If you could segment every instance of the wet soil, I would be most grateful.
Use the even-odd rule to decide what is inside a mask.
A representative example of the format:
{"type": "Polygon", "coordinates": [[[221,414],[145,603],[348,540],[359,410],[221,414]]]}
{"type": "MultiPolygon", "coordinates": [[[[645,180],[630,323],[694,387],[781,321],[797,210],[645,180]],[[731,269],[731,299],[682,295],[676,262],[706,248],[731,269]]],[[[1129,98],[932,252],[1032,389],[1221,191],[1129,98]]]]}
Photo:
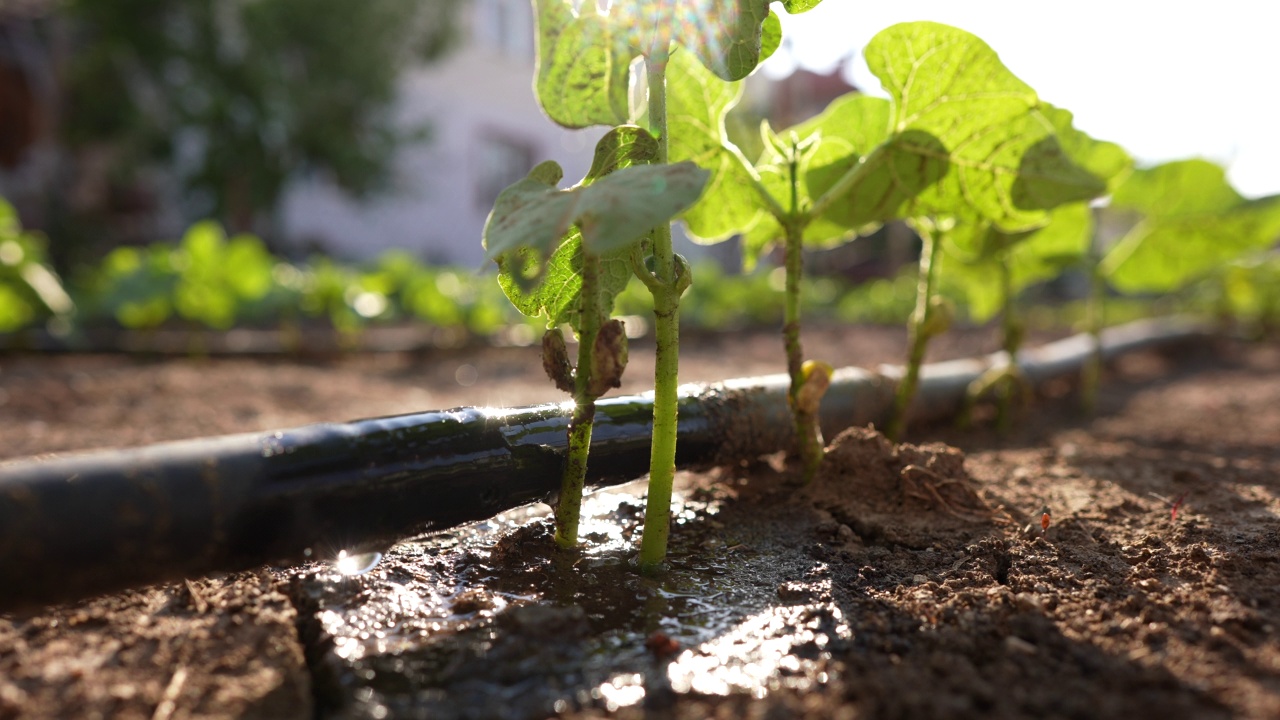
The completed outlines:
{"type": "MultiPolygon", "coordinates": [[[[910,445],[894,446],[870,429],[853,429],[833,439],[819,479],[803,487],[784,458],[678,474],[670,566],[660,577],[641,576],[629,563],[644,512],[642,483],[594,494],[584,513],[582,549],[555,551],[544,506],[523,508],[479,524],[399,544],[369,572],[349,576],[321,563],[149,588],[20,616],[0,616],[0,718],[15,717],[505,717],[1010,717],[1280,717],[1280,563],[1280,344],[1217,346],[1175,356],[1143,354],[1123,359],[1110,370],[1098,417],[1080,417],[1067,384],[1051,387],[1003,438],[988,429],[918,428],[910,445]]],[[[519,404],[555,399],[530,350],[510,348],[463,355],[361,357],[307,364],[226,359],[147,362],[118,357],[0,358],[0,420],[5,456],[144,442],[464,404],[519,404]]],[[[707,380],[777,370],[781,352],[773,333],[689,343],[683,377],[707,380]]],[[[872,365],[896,359],[904,344],[896,331],[829,330],[809,333],[810,353],[840,364],[872,365]]],[[[995,346],[975,333],[938,349],[935,358],[971,354],[995,346]]],[[[646,351],[639,347],[624,392],[642,389],[646,351]]]]}

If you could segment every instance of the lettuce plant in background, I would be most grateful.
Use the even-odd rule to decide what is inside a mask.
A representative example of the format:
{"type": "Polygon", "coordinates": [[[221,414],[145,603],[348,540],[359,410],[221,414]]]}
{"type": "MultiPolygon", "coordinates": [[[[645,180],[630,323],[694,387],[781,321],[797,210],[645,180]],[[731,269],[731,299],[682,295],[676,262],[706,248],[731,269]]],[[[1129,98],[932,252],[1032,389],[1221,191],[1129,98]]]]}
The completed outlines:
{"type": "Polygon", "coordinates": [[[0,197],[0,332],[12,332],[26,327],[39,320],[53,320],[69,331],[71,316],[75,310],[75,305],[63,286],[62,282],[46,260],[46,242],[42,236],[23,230],[15,210],[8,202],[0,197]]]}

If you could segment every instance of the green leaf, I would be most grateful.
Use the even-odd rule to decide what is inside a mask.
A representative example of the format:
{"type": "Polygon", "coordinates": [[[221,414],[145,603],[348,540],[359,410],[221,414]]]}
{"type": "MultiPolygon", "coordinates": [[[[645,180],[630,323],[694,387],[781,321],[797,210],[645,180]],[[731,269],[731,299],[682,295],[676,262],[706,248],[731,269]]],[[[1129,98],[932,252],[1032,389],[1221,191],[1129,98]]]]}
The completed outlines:
{"type": "MultiPolygon", "coordinates": [[[[817,147],[804,168],[801,202],[805,204],[829,191],[843,176],[852,171],[889,138],[891,105],[887,100],[849,93],[833,101],[821,114],[792,128],[801,138],[817,134],[820,138],[817,147]]],[[[845,233],[868,229],[878,222],[902,215],[908,202],[919,191],[918,182],[903,174],[900,181],[895,181],[895,173],[871,174],[847,202],[839,203],[812,223],[817,233],[824,226],[831,228],[828,234],[843,229],[845,233]]],[[[891,156],[884,150],[868,162],[887,162],[891,156]]],[[[926,171],[919,180],[928,180],[932,177],[926,171]]],[[[809,242],[818,241],[819,237],[808,237],[809,242]]]]}
{"type": "Polygon", "coordinates": [[[1002,302],[1000,295],[1000,264],[1009,264],[1011,292],[1015,295],[1033,284],[1056,277],[1069,267],[1080,262],[1089,248],[1093,231],[1092,211],[1086,203],[1073,203],[1055,208],[1050,214],[1050,222],[1042,228],[1018,233],[1004,233],[988,222],[960,222],[944,247],[946,257],[942,274],[945,285],[964,297],[969,317],[976,322],[984,322],[999,312],[1002,302]]]}
{"type": "Polygon", "coordinates": [[[1090,199],[1106,191],[1103,183],[1073,161],[1059,142],[1050,119],[1040,112],[1037,94],[1008,70],[985,42],[965,31],[936,23],[919,22],[894,25],[874,37],[865,50],[866,60],[892,98],[888,141],[866,157],[866,177],[851,190],[848,200],[831,206],[837,220],[852,227],[897,216],[953,215],[971,211],[1011,232],[1045,225],[1049,209],[1063,203],[1090,199]]]}
{"type": "Polygon", "coordinates": [[[1054,278],[1071,266],[1081,262],[1091,245],[1094,231],[1093,211],[1086,203],[1073,203],[1056,208],[1050,212],[1050,221],[1046,226],[1015,239],[1010,250],[1010,259],[1015,292],[1034,283],[1054,278]]]}
{"type": "MultiPolygon", "coordinates": [[[[530,317],[545,317],[548,327],[569,323],[575,330],[579,328],[579,300],[582,284],[581,271],[583,266],[581,236],[575,228],[547,262],[540,282],[532,287],[523,286],[516,276],[517,272],[530,272],[529,263],[537,261],[526,249],[500,261],[499,283],[510,301],[523,314],[530,317]],[[518,269],[510,267],[511,262],[525,263],[524,267],[518,269]]],[[[624,290],[633,274],[629,261],[630,247],[601,256],[601,276],[599,284],[601,292],[601,307],[611,314],[615,297],[624,290]]]]}
{"type": "Polygon", "coordinates": [[[823,0],[782,0],[782,4],[789,14],[796,14],[805,12],[817,6],[823,0]]]}
{"type": "Polygon", "coordinates": [[[763,213],[754,189],[752,177],[745,160],[729,139],[725,124],[725,116],[741,97],[741,84],[724,82],[702,67],[689,53],[677,52],[670,59],[667,82],[669,155],[671,161],[691,161],[710,172],[710,178],[699,202],[682,215],[691,236],[702,242],[722,241],[752,226],[763,213]]]}
{"type": "Polygon", "coordinates": [[[577,14],[567,0],[535,0],[537,60],[535,75],[535,93],[543,109],[554,122],[569,128],[580,128],[596,125],[619,125],[627,122],[629,115],[629,94],[630,66],[633,54],[609,17],[598,11],[595,2],[583,3],[584,12],[577,14]]]}
{"type": "Polygon", "coordinates": [[[1107,184],[1108,191],[1112,191],[1129,176],[1133,169],[1133,158],[1120,146],[1111,142],[1097,140],[1074,127],[1072,112],[1043,102],[1039,110],[1048,119],[1057,135],[1059,142],[1070,158],[1079,166],[1107,184]]]}
{"type": "Polygon", "coordinates": [[[706,172],[689,163],[651,165],[659,153],[657,141],[645,130],[632,125],[613,129],[598,142],[590,171],[579,185],[564,191],[555,188],[561,174],[558,164],[544,163],[500,195],[485,228],[484,241],[488,255],[500,264],[499,282],[515,307],[528,317],[546,316],[550,323],[571,322],[576,328],[583,244],[601,256],[603,307],[611,309],[614,296],[622,290],[631,274],[629,256],[635,243],[642,241],[650,231],[693,204],[706,180],[706,172]]]}
{"type": "Polygon", "coordinates": [[[1245,200],[1227,181],[1224,168],[1214,163],[1199,158],[1165,163],[1151,168],[1135,170],[1112,194],[1111,207],[1136,210],[1151,218],[1165,218],[1226,211],[1242,204],[1245,200]]]}
{"type": "Polygon", "coordinates": [[[782,42],[782,29],[780,20],[776,14],[770,11],[762,27],[761,46],[759,61],[762,63],[774,54],[782,42]]]}
{"type": "Polygon", "coordinates": [[[570,189],[561,190],[532,175],[515,183],[500,194],[484,228],[483,238],[488,257],[495,259],[518,248],[528,248],[545,257],[557,247],[575,223],[580,229],[585,243],[593,252],[603,254],[639,241],[653,228],[666,222],[697,200],[708,174],[690,162],[668,165],[633,165],[617,169],[604,176],[570,189]]]}
{"type": "Polygon", "coordinates": [[[225,252],[225,280],[236,295],[245,300],[255,300],[264,297],[271,289],[273,282],[272,272],[275,261],[261,240],[255,236],[242,234],[234,237],[228,241],[225,252]]]}
{"type": "MultiPolygon", "coordinates": [[[[1207,212],[1150,218],[1136,227],[1104,258],[1102,269],[1117,289],[1127,292],[1166,292],[1174,290],[1251,250],[1263,248],[1275,242],[1280,233],[1280,195],[1242,203],[1224,212],[1207,212]]],[[[1186,200],[1174,205],[1193,206],[1200,201],[1186,200]]],[[[1214,192],[1210,186],[1205,192],[1214,192]]]]}
{"type": "Polygon", "coordinates": [[[776,17],[770,20],[769,0],[669,0],[659,3],[648,0],[615,0],[607,11],[601,11],[596,2],[584,2],[576,12],[570,0],[535,0],[537,48],[535,92],[544,110],[553,121],[570,128],[627,123],[629,116],[628,100],[632,60],[642,56],[664,61],[674,43],[689,49],[706,68],[727,81],[746,77],[780,43],[781,29],[776,17]]]}
{"type": "Polygon", "coordinates": [[[770,14],[769,8],[770,0],[669,0],[659,3],[648,0],[625,0],[613,4],[612,11],[618,13],[621,22],[648,35],[652,40],[641,47],[666,49],[668,40],[690,50],[704,66],[725,81],[741,80],[751,73],[761,61],[763,26],[770,14]]]}

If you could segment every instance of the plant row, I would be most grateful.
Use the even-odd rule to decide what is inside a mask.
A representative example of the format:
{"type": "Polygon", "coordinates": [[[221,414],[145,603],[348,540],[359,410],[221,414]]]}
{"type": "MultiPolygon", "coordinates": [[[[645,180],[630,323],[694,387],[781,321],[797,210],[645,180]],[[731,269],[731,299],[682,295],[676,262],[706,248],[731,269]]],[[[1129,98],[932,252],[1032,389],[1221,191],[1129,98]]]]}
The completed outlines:
{"type": "MultiPolygon", "coordinates": [[[[698,286],[688,262],[672,251],[670,224],[681,220],[692,237],[708,244],[741,237],[749,265],[768,249],[780,247],[784,257],[783,340],[798,458],[805,478],[813,478],[824,455],[818,410],[833,373],[830,364],[806,357],[801,343],[803,251],[855,242],[888,221],[906,221],[922,239],[914,308],[907,319],[910,348],[887,432],[898,438],[907,425],[928,342],[950,326],[956,309],[941,289],[955,286],[976,318],[1000,317],[1005,352],[1015,357],[1027,325],[1017,299],[1025,288],[1074,268],[1088,278],[1091,300],[1088,323],[1097,340],[1108,287],[1131,293],[1168,293],[1221,270],[1224,264],[1269,247],[1280,233],[1280,197],[1249,201],[1228,185],[1222,168],[1199,159],[1140,169],[1120,146],[1090,137],[1074,126],[1072,113],[1043,100],[976,35],[932,22],[903,23],[880,31],[862,51],[887,98],[850,93],[792,128],[760,127],[762,152],[751,158],[728,137],[726,118],[742,96],[742,81],[781,44],[781,23],[770,0],[612,2],[608,8],[562,0],[533,0],[537,27],[535,92],[548,118],[567,128],[607,127],[586,177],[568,185],[555,162],[544,162],[499,195],[484,231],[485,251],[500,265],[499,283],[520,312],[546,321],[542,363],[556,386],[572,395],[575,407],[556,518],[559,545],[574,547],[596,399],[618,383],[627,361],[625,338],[616,317],[618,297],[634,279],[651,293],[657,350],[648,504],[638,564],[658,568],[665,554],[675,448],[680,314],[686,293],[698,286]],[[1118,241],[1097,232],[1095,206],[1108,197],[1118,241]],[[561,327],[569,324],[579,339],[576,365],[568,355],[561,327]]],[[[1004,424],[1024,381],[1011,361],[975,381],[970,398],[996,394],[1004,424]]],[[[780,0],[777,10],[810,12],[821,0],[780,0]]],[[[1084,377],[1086,398],[1096,393],[1097,361],[1084,377]]]]}

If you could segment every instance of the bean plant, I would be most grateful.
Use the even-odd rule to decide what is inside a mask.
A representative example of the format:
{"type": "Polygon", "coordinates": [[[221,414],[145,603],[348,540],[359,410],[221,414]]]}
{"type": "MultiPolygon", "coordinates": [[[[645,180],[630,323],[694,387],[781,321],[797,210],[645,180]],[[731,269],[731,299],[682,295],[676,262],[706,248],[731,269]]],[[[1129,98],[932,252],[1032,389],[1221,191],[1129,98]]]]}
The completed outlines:
{"type": "Polygon", "coordinates": [[[803,362],[799,336],[800,251],[803,246],[835,246],[892,219],[906,219],[923,238],[916,307],[910,322],[910,356],[899,387],[889,433],[898,437],[904,428],[928,340],[947,327],[949,310],[936,296],[938,251],[953,233],[971,235],[991,226],[1013,234],[1043,226],[1056,205],[1096,197],[1105,188],[1100,180],[1070,159],[1059,139],[1054,110],[1040,102],[1034,91],[1010,72],[986,43],[962,30],[931,22],[897,24],[877,34],[864,50],[869,67],[881,81],[889,99],[850,94],[836,100],[818,116],[778,133],[764,126],[765,151],[757,162],[749,162],[725,135],[724,116],[740,96],[740,90],[693,66],[683,73],[682,86],[673,86],[673,127],[688,128],[688,132],[673,132],[673,157],[693,159],[713,172],[703,199],[684,216],[692,234],[710,243],[742,233],[749,259],[779,241],[784,247],[787,271],[785,336],[795,418],[806,475],[811,475],[823,451],[815,414],[827,371],[803,362]]]}
{"type": "MultiPolygon", "coordinates": [[[[994,392],[998,401],[997,426],[1006,431],[1012,420],[1011,404],[1018,391],[1029,400],[1028,388],[1015,360],[1025,334],[1025,323],[1016,306],[1016,295],[1032,284],[1056,277],[1069,268],[1081,264],[1091,249],[1094,232],[1093,211],[1086,201],[1060,205],[1051,211],[1046,226],[1020,232],[1007,232],[991,222],[982,223],[973,233],[961,235],[944,250],[944,273],[949,285],[961,289],[971,319],[982,323],[999,313],[1001,320],[1002,348],[1009,361],[978,377],[970,388],[962,422],[966,422],[973,403],[986,392],[994,392]]],[[[1041,110],[1057,131],[1059,141],[1071,159],[1106,183],[1109,190],[1119,185],[1132,169],[1132,158],[1115,143],[1098,141],[1073,127],[1071,113],[1045,104],[1041,110]]]]}
{"type": "Polygon", "coordinates": [[[569,449],[555,514],[557,543],[563,547],[575,546],[596,399],[620,383],[627,359],[625,331],[620,322],[610,318],[613,300],[631,276],[634,257],[642,253],[652,230],[694,203],[707,175],[692,163],[658,164],[658,141],[643,128],[624,124],[608,132],[597,145],[593,166],[581,183],[566,190],[556,189],[563,173],[553,161],[539,165],[524,179],[500,193],[483,233],[486,250],[499,264],[501,285],[515,306],[527,315],[545,317],[550,325],[543,338],[544,367],[557,387],[573,395],[575,407],[569,430],[569,449]],[[578,336],[577,368],[571,365],[559,325],[570,324],[578,336]]]}
{"type": "MultiPolygon", "coordinates": [[[[534,0],[538,47],[535,92],[550,119],[570,129],[601,125],[619,127],[641,118],[656,145],[651,170],[655,183],[666,188],[676,181],[673,171],[697,183],[700,192],[708,174],[690,162],[671,162],[670,150],[675,134],[668,122],[668,83],[679,83],[679,63],[695,62],[726,82],[744,79],[780,41],[780,22],[770,12],[770,0],[720,0],[616,1],[606,9],[594,2],[576,4],[567,0],[534,0]],[[632,108],[632,65],[643,66],[643,98],[632,108]]],[[[587,218],[588,223],[626,225],[633,233],[626,251],[632,271],[653,295],[656,349],[654,414],[649,490],[639,564],[645,570],[657,568],[665,558],[675,466],[680,298],[693,280],[688,263],[673,252],[669,219],[686,207],[677,208],[659,223],[637,223],[628,217],[650,203],[650,198],[619,192],[587,218]]],[[[574,542],[567,519],[576,516],[580,496],[567,478],[558,505],[558,537],[562,545],[574,542]]],[[[489,222],[521,224],[529,208],[508,202],[504,209],[501,197],[489,222]]],[[[623,245],[594,248],[584,224],[579,222],[584,251],[581,269],[584,285],[593,270],[587,254],[621,250],[623,245]]],[[[586,446],[572,443],[567,472],[575,474],[585,463],[586,446]]],[[[522,239],[496,249],[492,241],[488,246],[491,257],[533,246],[522,239]]],[[[782,0],[787,12],[803,12],[817,5],[821,0],[782,0]]],[[[699,192],[677,197],[692,204],[699,192]]],[[[547,258],[552,248],[543,244],[538,254],[547,258]]],[[[617,173],[641,169],[621,168],[617,173]]]]}
{"type": "MultiPolygon", "coordinates": [[[[1093,267],[1094,290],[1091,294],[1090,331],[1097,337],[1104,323],[1104,291],[1107,284],[1124,293],[1166,293],[1180,290],[1242,255],[1264,249],[1275,242],[1280,233],[1280,195],[1248,200],[1230,185],[1223,167],[1203,159],[1188,159],[1136,170],[1113,191],[1109,210],[1138,218],[1129,230],[1111,247],[1097,253],[1097,261],[1093,267]]],[[[1092,361],[1084,367],[1082,396],[1086,410],[1095,407],[1100,358],[1096,352],[1092,361]]]]}

